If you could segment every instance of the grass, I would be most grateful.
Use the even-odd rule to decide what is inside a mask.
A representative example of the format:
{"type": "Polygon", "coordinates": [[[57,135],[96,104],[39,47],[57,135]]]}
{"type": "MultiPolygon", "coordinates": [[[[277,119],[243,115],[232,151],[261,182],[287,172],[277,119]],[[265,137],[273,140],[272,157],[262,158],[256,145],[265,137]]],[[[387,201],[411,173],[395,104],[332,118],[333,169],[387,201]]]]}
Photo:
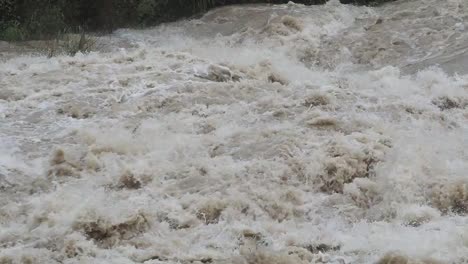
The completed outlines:
{"type": "Polygon", "coordinates": [[[88,53],[92,51],[100,48],[100,44],[97,37],[95,37],[87,33],[83,29],[79,34],[73,33],[59,34],[55,39],[51,40],[47,40],[45,44],[46,48],[43,51],[49,58],[52,57],[65,54],[70,56],[74,56],[78,53],[88,53]]]}
{"type": "Polygon", "coordinates": [[[85,33],[85,31],[80,32],[82,33],[76,34],[69,34],[65,36],[64,41],[64,49],[67,54],[71,56],[73,56],[77,54],[78,53],[88,53],[97,48],[97,44],[98,44],[97,38],[95,38],[85,33]]]}

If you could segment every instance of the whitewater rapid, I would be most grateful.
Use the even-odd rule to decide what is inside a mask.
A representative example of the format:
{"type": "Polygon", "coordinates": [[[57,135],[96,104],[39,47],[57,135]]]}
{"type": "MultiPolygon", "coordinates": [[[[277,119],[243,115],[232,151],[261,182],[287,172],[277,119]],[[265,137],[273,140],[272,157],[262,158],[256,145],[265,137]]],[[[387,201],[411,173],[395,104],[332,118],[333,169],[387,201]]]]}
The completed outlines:
{"type": "Polygon", "coordinates": [[[16,54],[9,44],[0,61],[0,263],[186,263],[295,264],[302,263],[455,264],[468,263],[468,40],[468,4],[463,0],[402,0],[374,8],[343,5],[334,0],[323,6],[283,5],[252,5],[223,7],[209,12],[201,18],[181,21],[144,30],[122,29],[98,40],[102,49],[93,53],[48,58],[42,55],[16,54]]]}

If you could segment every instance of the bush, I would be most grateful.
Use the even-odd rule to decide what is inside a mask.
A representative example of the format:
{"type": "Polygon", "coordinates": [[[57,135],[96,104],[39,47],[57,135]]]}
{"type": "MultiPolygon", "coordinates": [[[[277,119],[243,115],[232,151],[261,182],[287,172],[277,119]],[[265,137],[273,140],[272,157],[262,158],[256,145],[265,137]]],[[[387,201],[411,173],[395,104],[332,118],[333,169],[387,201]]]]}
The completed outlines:
{"type": "Polygon", "coordinates": [[[26,34],[25,35],[24,29],[21,28],[18,22],[14,21],[10,21],[10,22],[3,24],[3,26],[1,30],[0,31],[0,38],[1,40],[10,41],[20,41],[24,39],[26,34]]]}
{"type": "Polygon", "coordinates": [[[348,4],[364,5],[375,6],[388,2],[397,1],[395,0],[340,0],[341,3],[348,4]]]}
{"type": "Polygon", "coordinates": [[[74,56],[78,53],[88,53],[94,50],[98,50],[102,47],[98,41],[98,38],[92,36],[88,34],[82,30],[79,34],[67,33],[58,35],[56,39],[45,41],[45,47],[39,50],[50,58],[52,57],[65,54],[70,56],[74,56]]]}
{"type": "Polygon", "coordinates": [[[23,24],[28,33],[29,38],[35,38],[39,39],[48,38],[54,37],[57,33],[62,31],[67,26],[64,20],[64,17],[61,9],[57,6],[46,6],[43,10],[35,9],[23,20],[23,24]]]}
{"type": "Polygon", "coordinates": [[[73,56],[80,52],[82,53],[86,53],[90,52],[94,49],[95,49],[97,44],[97,40],[89,35],[88,35],[83,31],[79,34],[70,34],[66,35],[63,39],[64,43],[64,47],[65,51],[68,55],[73,56]]]}

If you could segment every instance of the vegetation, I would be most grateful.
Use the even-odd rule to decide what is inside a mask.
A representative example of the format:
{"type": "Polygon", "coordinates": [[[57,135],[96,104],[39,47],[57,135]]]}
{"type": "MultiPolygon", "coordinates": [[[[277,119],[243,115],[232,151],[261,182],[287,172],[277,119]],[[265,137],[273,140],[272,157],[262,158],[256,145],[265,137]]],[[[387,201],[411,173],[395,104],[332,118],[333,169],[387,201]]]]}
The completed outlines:
{"type": "MultiPolygon", "coordinates": [[[[108,31],[120,27],[135,27],[153,25],[159,23],[193,15],[207,10],[212,7],[231,4],[252,3],[286,3],[290,0],[0,0],[0,40],[15,41],[30,39],[53,39],[65,32],[71,32],[80,33],[83,29],[89,31],[108,31]]],[[[340,0],[344,2],[362,4],[366,4],[370,2],[383,2],[389,0],[340,0]]],[[[323,4],[328,0],[298,0],[297,2],[307,4],[323,4]]]]}
{"type": "Polygon", "coordinates": [[[41,50],[49,57],[53,57],[57,55],[65,54],[72,56],[76,55],[78,53],[87,53],[100,48],[99,42],[98,44],[98,39],[86,33],[86,32],[82,30],[77,34],[71,33],[67,33],[58,35],[55,39],[45,41],[45,48],[41,50]]]}
{"type": "Polygon", "coordinates": [[[395,0],[340,0],[341,3],[346,4],[366,5],[375,6],[388,2],[397,1],[395,0]]]}

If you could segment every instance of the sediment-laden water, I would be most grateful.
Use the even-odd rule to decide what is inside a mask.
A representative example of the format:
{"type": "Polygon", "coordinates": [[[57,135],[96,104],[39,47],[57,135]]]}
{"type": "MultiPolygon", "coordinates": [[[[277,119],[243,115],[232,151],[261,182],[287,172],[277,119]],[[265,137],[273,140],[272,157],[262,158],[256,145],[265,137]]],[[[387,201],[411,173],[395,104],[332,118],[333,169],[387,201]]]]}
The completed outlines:
{"type": "Polygon", "coordinates": [[[178,22],[144,30],[120,30],[109,36],[101,37],[102,51],[84,55],[52,57],[5,52],[0,67],[0,263],[215,263],[272,264],[325,263],[468,263],[468,14],[468,4],[463,0],[402,0],[376,8],[348,6],[332,1],[323,6],[283,5],[232,6],[214,10],[199,19],[178,22]]]}

